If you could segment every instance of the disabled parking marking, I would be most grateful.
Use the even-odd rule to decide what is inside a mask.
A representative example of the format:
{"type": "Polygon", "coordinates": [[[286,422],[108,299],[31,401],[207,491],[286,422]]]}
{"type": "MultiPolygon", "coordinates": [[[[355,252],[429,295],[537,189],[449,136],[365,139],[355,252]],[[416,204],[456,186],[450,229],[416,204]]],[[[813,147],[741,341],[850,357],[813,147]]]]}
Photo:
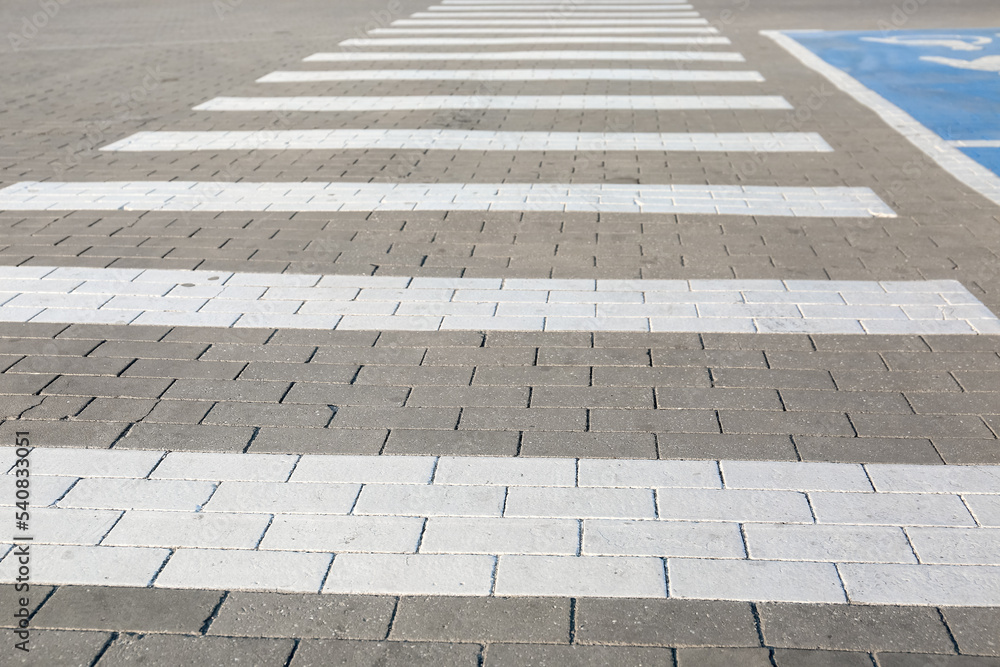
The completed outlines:
{"type": "Polygon", "coordinates": [[[978,29],[832,32],[824,31],[763,31],[806,65],[824,75],[840,88],[873,110],[954,176],[996,203],[1000,204],[1000,28],[978,29]]]}

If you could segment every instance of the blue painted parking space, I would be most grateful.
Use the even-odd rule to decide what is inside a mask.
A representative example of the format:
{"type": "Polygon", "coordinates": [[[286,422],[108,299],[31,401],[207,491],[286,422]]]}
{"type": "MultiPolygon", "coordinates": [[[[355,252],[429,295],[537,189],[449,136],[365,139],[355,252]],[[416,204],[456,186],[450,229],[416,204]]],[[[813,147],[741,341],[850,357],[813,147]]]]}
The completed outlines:
{"type": "Polygon", "coordinates": [[[907,113],[953,146],[995,173],[1000,174],[1000,28],[977,29],[874,31],[790,31],[786,34],[829,64],[847,73],[907,113]]]}

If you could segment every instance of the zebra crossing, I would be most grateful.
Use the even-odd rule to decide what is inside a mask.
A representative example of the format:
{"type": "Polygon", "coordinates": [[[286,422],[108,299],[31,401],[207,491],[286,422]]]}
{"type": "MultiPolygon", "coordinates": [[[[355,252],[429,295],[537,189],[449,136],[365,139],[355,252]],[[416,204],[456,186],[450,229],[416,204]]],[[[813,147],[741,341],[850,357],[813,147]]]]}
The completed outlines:
{"type": "MultiPolygon", "coordinates": [[[[58,531],[36,553],[43,583],[394,594],[621,596],[837,603],[998,604],[997,466],[978,466],[941,490],[906,465],[890,470],[843,463],[824,468],[703,460],[651,467],[636,459],[599,464],[586,460],[404,457],[371,465],[370,457],[149,452],[103,458],[76,450],[62,472],[49,474],[50,519],[80,528],[58,531]],[[249,511],[240,503],[267,493],[284,500],[295,484],[313,485],[314,505],[249,511]],[[938,551],[952,540],[976,546],[972,562],[938,551]],[[863,549],[872,538],[891,543],[891,558],[863,549]],[[787,548],[796,539],[819,540],[814,550],[787,548]],[[600,483],[587,484],[585,471],[603,467],[600,483]],[[711,548],[693,554],[691,540],[709,541],[711,548]],[[68,558],[80,564],[71,574],[57,566],[68,558]]],[[[709,68],[746,60],[718,30],[683,1],[579,0],[572,6],[489,0],[441,0],[441,4],[339,44],[346,51],[310,54],[304,63],[348,63],[347,69],[282,70],[256,79],[261,86],[381,81],[489,82],[628,82],[716,84],[722,95],[570,94],[305,95],[214,97],[191,108],[232,129],[144,131],[102,147],[103,152],[294,151],[326,150],[525,151],[829,153],[835,149],[818,133],[585,133],[560,125],[561,114],[595,111],[662,112],[689,110],[755,115],[796,110],[783,95],[736,94],[737,87],[765,83],[758,71],[709,68]],[[428,128],[247,129],[239,114],[270,111],[328,114],[474,109],[520,113],[555,111],[552,132],[428,128]],[[504,61],[517,64],[501,69],[349,69],[350,63],[363,62],[504,61]],[[535,68],[545,61],[642,62],[642,68],[535,68]],[[652,69],[650,61],[695,63],[699,69],[652,69]],[[592,50],[544,49],[556,44],[577,44],[592,50]],[[655,50],[652,45],[702,47],[695,50],[655,50]]],[[[957,281],[625,281],[276,274],[184,270],[157,272],[32,267],[3,273],[0,321],[367,330],[730,332],[735,333],[952,333],[973,336],[1000,330],[1000,320],[957,281]]],[[[25,181],[0,189],[0,209],[17,211],[238,212],[330,213],[401,211],[531,212],[630,216],[655,226],[658,215],[704,215],[707,225],[723,216],[841,219],[895,218],[895,211],[869,187],[775,185],[464,182],[215,181],[203,180],[25,181]]],[[[17,570],[10,555],[0,561],[0,581],[12,582],[17,570]]]]}

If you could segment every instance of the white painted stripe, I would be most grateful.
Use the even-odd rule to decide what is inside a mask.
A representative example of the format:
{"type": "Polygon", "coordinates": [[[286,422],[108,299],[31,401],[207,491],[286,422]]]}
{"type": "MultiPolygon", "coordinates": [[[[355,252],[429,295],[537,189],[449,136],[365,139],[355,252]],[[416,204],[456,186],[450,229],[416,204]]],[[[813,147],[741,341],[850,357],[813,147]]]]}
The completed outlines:
{"type": "Polygon", "coordinates": [[[668,13],[680,10],[692,10],[693,6],[689,4],[591,4],[579,7],[567,7],[566,5],[546,3],[548,4],[520,4],[454,5],[435,5],[427,8],[429,12],[442,13],[458,13],[467,14],[483,12],[491,12],[528,13],[556,13],[562,15],[575,15],[583,13],[592,13],[596,11],[620,14],[629,14],[637,11],[646,12],[668,13]],[[516,11],[510,12],[511,8],[516,11]]]}
{"type": "Polygon", "coordinates": [[[626,27],[564,28],[507,28],[503,27],[483,28],[383,28],[370,30],[367,34],[375,36],[424,35],[439,34],[443,35],[464,34],[492,34],[561,36],[578,35],[584,36],[597,35],[699,34],[718,34],[718,29],[709,27],[626,27]]]}
{"type": "Polygon", "coordinates": [[[692,11],[607,12],[581,11],[565,12],[553,11],[549,12],[527,11],[478,11],[476,12],[419,12],[411,15],[411,19],[463,19],[476,20],[484,18],[498,18],[502,19],[519,18],[530,18],[536,20],[552,20],[567,17],[573,20],[582,19],[611,19],[624,18],[628,19],[689,18],[697,18],[700,13],[692,11]]]}
{"type": "Polygon", "coordinates": [[[533,69],[463,69],[436,70],[431,69],[286,71],[273,72],[257,79],[258,83],[401,80],[501,81],[561,81],[578,80],[688,82],[760,82],[765,80],[759,72],[731,70],[678,70],[633,68],[623,69],[533,69]]]}
{"type": "Polygon", "coordinates": [[[538,26],[543,23],[551,28],[567,26],[590,26],[594,25],[609,26],[655,26],[686,25],[707,25],[708,21],[702,18],[688,18],[684,17],[670,18],[607,19],[603,18],[587,19],[562,19],[537,17],[533,19],[404,19],[392,22],[389,26],[398,27],[408,27],[453,26],[463,27],[476,26],[538,26]]]}
{"type": "MultiPolygon", "coordinates": [[[[743,461],[263,454],[232,452],[184,452],[34,448],[31,455],[38,480],[65,480],[65,495],[36,509],[38,527],[32,547],[32,580],[38,583],[171,588],[211,588],[364,594],[613,596],[829,603],[1000,606],[1000,467],[743,461]],[[132,470],[115,469],[118,460],[132,470]]],[[[0,582],[15,582],[19,564],[10,550],[0,562],[0,582]]],[[[14,475],[0,475],[4,489],[12,489],[14,475]]],[[[13,449],[1,448],[0,457],[13,460],[13,449]]]]}
{"type": "Polygon", "coordinates": [[[877,113],[887,123],[956,178],[994,203],[1000,205],[1000,176],[966,155],[904,111],[841,70],[827,63],[790,37],[778,31],[761,31],[762,34],[772,39],[805,65],[823,75],[837,87],[877,113]]]}
{"type": "Polygon", "coordinates": [[[531,14],[535,16],[550,14],[556,14],[560,16],[575,16],[599,12],[611,14],[625,15],[643,12],[662,14],[676,13],[680,10],[687,10],[694,9],[693,5],[686,4],[666,5],[644,5],[640,4],[620,5],[588,5],[584,7],[568,7],[564,5],[550,4],[532,5],[437,5],[427,8],[429,13],[438,14],[455,14],[472,15],[492,12],[497,13],[501,12],[513,14],[531,14]]]}
{"type": "Polygon", "coordinates": [[[729,110],[740,109],[769,110],[787,110],[792,108],[783,97],[740,95],[727,96],[609,95],[446,95],[434,96],[411,95],[407,96],[310,96],[284,97],[216,97],[197,106],[193,110],[208,111],[269,111],[273,110],[326,112],[341,111],[355,112],[361,111],[480,109],[543,110],[729,110]]]}
{"type": "Polygon", "coordinates": [[[957,148],[1000,148],[1000,140],[952,140],[947,143],[957,148]]]}
{"type": "Polygon", "coordinates": [[[439,210],[668,213],[827,217],[894,217],[895,213],[868,188],[672,185],[428,183],[250,182],[135,181],[129,182],[22,182],[0,190],[0,210],[148,210],[197,211],[380,211],[439,210]]]}
{"type": "Polygon", "coordinates": [[[745,58],[740,53],[730,52],[686,51],[622,51],[538,50],[537,51],[475,52],[360,52],[316,53],[305,58],[303,62],[380,61],[415,61],[438,60],[457,62],[468,60],[510,60],[514,61],[553,60],[597,60],[604,61],[617,60],[636,61],[745,62],[745,58]]]}
{"type": "Polygon", "coordinates": [[[461,278],[241,273],[201,271],[82,268],[8,267],[1,272],[5,285],[0,321],[187,325],[191,326],[363,330],[515,330],[877,334],[1000,334],[1000,320],[957,281],[677,280],[591,280],[461,278]]]}
{"type": "Polygon", "coordinates": [[[298,150],[402,149],[425,150],[448,150],[625,151],[767,152],[832,152],[832,148],[817,133],[650,133],[502,132],[459,130],[297,130],[265,131],[160,131],[140,132],[102,148],[107,151],[298,150]]]}
{"type": "Polygon", "coordinates": [[[568,37],[554,36],[539,36],[537,37],[496,37],[492,38],[464,37],[362,38],[353,38],[342,41],[338,45],[344,47],[427,46],[475,46],[559,44],[653,44],[676,45],[682,44],[695,45],[731,45],[730,39],[723,37],[643,37],[639,36],[623,37],[591,36],[568,37]]]}

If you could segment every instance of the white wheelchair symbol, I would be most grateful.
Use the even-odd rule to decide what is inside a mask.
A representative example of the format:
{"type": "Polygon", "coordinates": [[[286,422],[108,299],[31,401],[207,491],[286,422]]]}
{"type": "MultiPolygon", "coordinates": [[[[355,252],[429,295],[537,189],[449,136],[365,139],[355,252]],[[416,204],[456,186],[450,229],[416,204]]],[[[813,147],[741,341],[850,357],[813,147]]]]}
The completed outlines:
{"type": "Polygon", "coordinates": [[[920,60],[932,62],[962,69],[983,71],[1000,73],[1000,55],[983,56],[973,60],[967,60],[937,56],[921,56],[920,60]]]}
{"type": "Polygon", "coordinates": [[[900,35],[881,38],[871,37],[865,37],[859,38],[863,41],[895,45],[918,46],[934,46],[950,48],[955,51],[975,51],[982,50],[983,46],[989,44],[993,41],[991,37],[970,35],[944,34],[935,35],[900,35]]]}

